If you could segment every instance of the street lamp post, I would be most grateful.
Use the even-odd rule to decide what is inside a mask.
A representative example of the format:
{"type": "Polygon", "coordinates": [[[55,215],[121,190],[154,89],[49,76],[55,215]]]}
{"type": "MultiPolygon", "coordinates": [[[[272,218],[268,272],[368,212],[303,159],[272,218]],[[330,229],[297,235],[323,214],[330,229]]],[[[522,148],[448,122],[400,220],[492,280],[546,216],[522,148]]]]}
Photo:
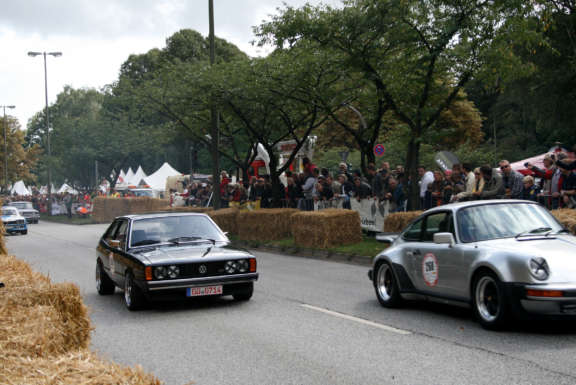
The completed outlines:
{"type": "MultiPolygon", "coordinates": [[[[211,148],[213,165],[212,171],[213,185],[213,199],[214,209],[217,210],[220,208],[220,189],[219,140],[219,114],[214,103],[212,103],[211,112],[211,131],[212,144],[211,148]]],[[[213,0],[209,0],[209,31],[210,53],[210,64],[214,66],[215,60],[215,45],[214,22],[214,7],[213,0]]]]}
{"type": "Polygon", "coordinates": [[[2,106],[3,110],[3,126],[4,148],[4,193],[6,194],[8,190],[8,162],[7,141],[7,127],[6,108],[13,109],[16,107],[13,105],[4,105],[2,106]]]}
{"type": "Polygon", "coordinates": [[[32,51],[28,52],[28,56],[33,57],[37,56],[42,55],[44,60],[45,86],[45,101],[46,105],[45,110],[46,134],[46,140],[48,156],[47,168],[48,184],[48,210],[50,217],[52,214],[52,193],[51,162],[51,153],[49,119],[48,90],[47,83],[47,63],[46,59],[47,55],[55,57],[63,56],[61,52],[36,52],[32,51]]]}

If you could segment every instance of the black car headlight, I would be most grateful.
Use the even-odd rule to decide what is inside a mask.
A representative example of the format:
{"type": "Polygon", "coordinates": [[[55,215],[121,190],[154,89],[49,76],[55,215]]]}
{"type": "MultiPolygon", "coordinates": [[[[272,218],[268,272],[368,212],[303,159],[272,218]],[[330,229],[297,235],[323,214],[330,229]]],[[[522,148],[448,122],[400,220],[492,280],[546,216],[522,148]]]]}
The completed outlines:
{"type": "Polygon", "coordinates": [[[238,262],[237,260],[238,270],[241,273],[246,273],[249,269],[249,262],[246,260],[239,260],[238,262]]]}
{"type": "Polygon", "coordinates": [[[166,270],[168,277],[173,279],[178,277],[180,274],[180,270],[178,266],[174,265],[169,265],[171,266],[167,266],[166,270]]]}
{"type": "Polygon", "coordinates": [[[166,267],[162,266],[159,266],[154,268],[154,277],[157,279],[165,279],[167,275],[166,267]]]}
{"type": "Polygon", "coordinates": [[[226,273],[231,274],[235,273],[239,271],[238,261],[227,261],[224,267],[226,273]]]}
{"type": "Polygon", "coordinates": [[[536,258],[531,258],[529,262],[529,266],[530,272],[535,279],[542,281],[548,279],[550,274],[550,270],[548,265],[545,259],[541,257],[534,257],[536,258]]]}

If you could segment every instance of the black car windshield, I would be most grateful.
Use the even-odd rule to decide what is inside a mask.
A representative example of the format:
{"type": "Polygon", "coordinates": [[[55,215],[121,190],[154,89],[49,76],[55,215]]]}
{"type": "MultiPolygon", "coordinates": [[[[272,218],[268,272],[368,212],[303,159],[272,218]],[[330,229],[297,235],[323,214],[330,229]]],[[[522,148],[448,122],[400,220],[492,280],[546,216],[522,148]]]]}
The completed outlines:
{"type": "Polygon", "coordinates": [[[227,237],[206,217],[199,215],[188,215],[186,216],[168,216],[135,220],[132,225],[130,247],[144,246],[165,243],[174,243],[174,240],[181,240],[182,242],[207,240],[214,241],[228,241],[227,237]]]}
{"type": "Polygon", "coordinates": [[[5,216],[13,216],[18,215],[18,211],[16,209],[8,208],[2,208],[2,215],[5,216]]]}
{"type": "Polygon", "coordinates": [[[33,209],[33,207],[31,203],[27,202],[14,202],[10,205],[19,209],[33,209]]]}
{"type": "Polygon", "coordinates": [[[546,233],[557,233],[564,229],[547,210],[539,205],[527,203],[500,203],[498,204],[490,204],[470,207],[462,209],[458,212],[458,228],[461,242],[474,242],[502,238],[514,237],[520,234],[532,234],[536,235],[546,233]]]}

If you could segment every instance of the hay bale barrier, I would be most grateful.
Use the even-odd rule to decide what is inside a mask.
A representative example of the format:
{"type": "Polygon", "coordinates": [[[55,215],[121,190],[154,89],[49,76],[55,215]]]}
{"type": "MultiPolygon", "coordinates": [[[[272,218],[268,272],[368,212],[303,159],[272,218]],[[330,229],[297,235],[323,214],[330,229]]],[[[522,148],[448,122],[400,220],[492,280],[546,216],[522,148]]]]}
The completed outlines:
{"type": "MultiPolygon", "coordinates": [[[[6,285],[0,289],[0,384],[86,384],[90,385],[111,384],[160,385],[160,381],[140,368],[128,368],[103,360],[88,350],[92,327],[78,287],[71,283],[62,283],[54,284],[45,276],[32,270],[28,264],[12,256],[0,254],[0,281],[6,285]]],[[[0,244],[4,236],[0,234],[0,244]]]]}
{"type": "Polygon", "coordinates": [[[210,216],[215,223],[225,232],[236,235],[238,234],[238,226],[237,219],[239,212],[239,210],[235,208],[227,208],[225,209],[209,211],[206,214],[210,216]]]}
{"type": "Polygon", "coordinates": [[[296,213],[291,216],[291,226],[295,244],[302,247],[319,248],[328,248],[357,243],[362,242],[362,233],[359,215],[357,211],[338,209],[327,209],[322,211],[312,212],[300,212],[296,213]]]}
{"type": "Polygon", "coordinates": [[[94,201],[93,211],[92,215],[95,221],[101,223],[106,223],[110,222],[117,216],[133,214],[140,214],[167,210],[170,201],[163,199],[159,199],[147,197],[125,198],[97,197],[94,201]]]}
{"type": "Polygon", "coordinates": [[[393,213],[389,215],[385,218],[383,231],[386,232],[398,233],[402,231],[410,222],[423,213],[423,211],[410,211],[406,212],[401,212],[393,213]]]}
{"type": "Polygon", "coordinates": [[[296,209],[263,209],[252,211],[241,211],[238,215],[237,219],[238,225],[238,237],[243,240],[264,241],[278,240],[290,237],[292,235],[291,226],[291,219],[292,215],[300,211],[296,209]]]}
{"type": "Polygon", "coordinates": [[[556,210],[552,210],[551,212],[562,225],[566,228],[574,235],[576,235],[576,210],[572,209],[558,209],[556,210]]]}

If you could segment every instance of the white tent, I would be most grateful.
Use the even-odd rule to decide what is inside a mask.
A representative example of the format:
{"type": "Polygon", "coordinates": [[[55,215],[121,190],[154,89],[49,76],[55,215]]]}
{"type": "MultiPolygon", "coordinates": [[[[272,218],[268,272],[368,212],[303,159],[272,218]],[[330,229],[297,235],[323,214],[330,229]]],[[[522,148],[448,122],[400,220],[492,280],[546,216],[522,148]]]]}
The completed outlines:
{"type": "Polygon", "coordinates": [[[25,185],[23,181],[21,180],[14,183],[14,184],[10,192],[13,196],[15,194],[20,195],[31,195],[31,193],[25,185]]]}
{"type": "MultiPolygon", "coordinates": [[[[39,190],[40,194],[48,194],[48,187],[47,185],[45,186],[41,186],[39,190]]],[[[57,191],[54,185],[52,184],[51,192],[54,193],[57,191]]]]}
{"type": "Polygon", "coordinates": [[[177,176],[182,174],[176,170],[169,164],[166,161],[157,171],[150,175],[145,178],[144,179],[147,185],[149,185],[153,190],[160,191],[165,191],[166,187],[166,179],[170,176],[177,176]]]}
{"type": "Polygon", "coordinates": [[[132,179],[134,176],[135,175],[132,169],[130,168],[129,168],[125,175],[125,176],[124,180],[125,184],[129,184],[132,179]]]}
{"type": "Polygon", "coordinates": [[[143,170],[141,166],[139,166],[136,172],[133,177],[129,180],[127,182],[128,185],[139,186],[144,179],[144,183],[145,183],[145,179],[147,176],[143,170]]]}
{"type": "Polygon", "coordinates": [[[68,184],[64,183],[57,192],[58,193],[64,193],[66,192],[72,194],[78,194],[78,191],[74,189],[70,186],[68,184]]]}

